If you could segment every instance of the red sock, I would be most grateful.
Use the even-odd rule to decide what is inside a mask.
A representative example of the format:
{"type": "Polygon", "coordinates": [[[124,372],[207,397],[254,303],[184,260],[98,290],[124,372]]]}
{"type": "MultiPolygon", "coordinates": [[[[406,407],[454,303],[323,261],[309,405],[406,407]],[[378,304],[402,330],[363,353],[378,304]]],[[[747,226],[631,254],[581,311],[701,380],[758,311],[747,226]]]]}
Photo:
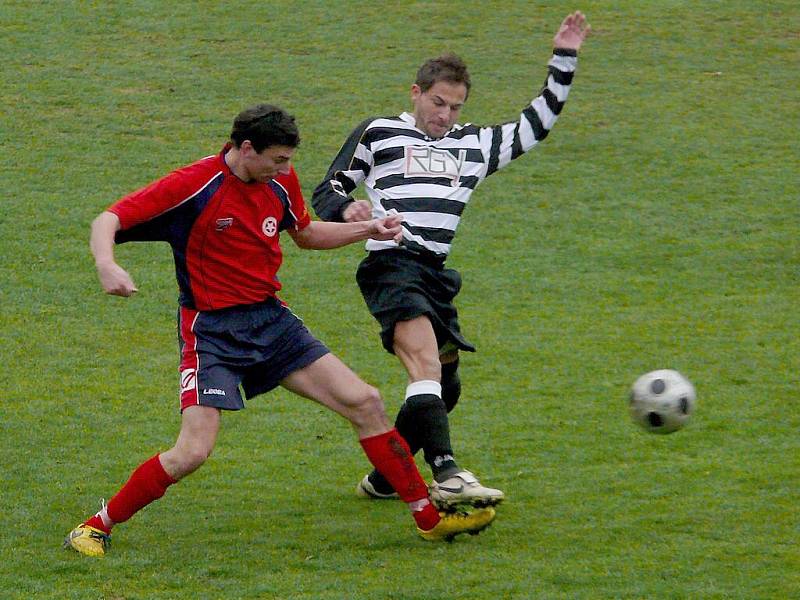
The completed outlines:
{"type": "MultiPolygon", "coordinates": [[[[109,502],[106,508],[106,513],[108,517],[114,524],[123,522],[129,519],[132,515],[145,506],[163,496],[169,486],[176,482],[163,468],[159,459],[159,455],[155,455],[146,461],[135,470],[127,482],[109,502]]],[[[109,532],[111,527],[104,524],[99,513],[86,521],[87,525],[109,532]]]]}
{"type": "Polygon", "coordinates": [[[100,530],[106,533],[106,534],[110,534],[111,528],[105,525],[100,516],[99,512],[85,521],[84,524],[100,530]]]}
{"type": "Polygon", "coordinates": [[[386,479],[398,493],[401,499],[410,506],[414,518],[420,528],[426,530],[433,528],[441,520],[438,512],[428,499],[428,489],[417,468],[407,443],[394,428],[385,433],[361,439],[360,442],[367,456],[373,465],[386,479]]]}

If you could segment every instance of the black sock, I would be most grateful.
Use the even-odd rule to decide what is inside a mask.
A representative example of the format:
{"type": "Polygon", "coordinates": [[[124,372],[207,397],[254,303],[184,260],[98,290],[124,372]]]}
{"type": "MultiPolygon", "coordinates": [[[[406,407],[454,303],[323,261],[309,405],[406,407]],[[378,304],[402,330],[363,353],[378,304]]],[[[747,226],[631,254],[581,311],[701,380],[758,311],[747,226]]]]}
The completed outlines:
{"type": "Polygon", "coordinates": [[[441,371],[442,400],[444,401],[448,413],[450,413],[458,402],[461,392],[461,383],[458,371],[459,359],[457,358],[453,362],[442,364],[441,371]]]}
{"type": "MultiPolygon", "coordinates": [[[[438,382],[427,380],[412,383],[407,387],[406,400],[397,415],[395,426],[400,434],[408,443],[412,453],[416,453],[419,449],[423,449],[426,462],[430,465],[434,478],[438,481],[443,481],[460,470],[454,459],[450,439],[447,409],[441,397],[441,388],[438,382]]],[[[368,478],[377,491],[388,494],[392,489],[390,485],[376,470],[368,478]]]]}

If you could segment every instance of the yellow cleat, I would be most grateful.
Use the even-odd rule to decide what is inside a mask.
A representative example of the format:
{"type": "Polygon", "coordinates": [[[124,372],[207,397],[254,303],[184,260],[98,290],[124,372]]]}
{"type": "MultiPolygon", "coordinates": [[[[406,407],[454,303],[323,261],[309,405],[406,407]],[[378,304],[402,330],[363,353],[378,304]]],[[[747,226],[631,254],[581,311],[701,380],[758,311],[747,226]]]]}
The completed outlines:
{"type": "Polygon", "coordinates": [[[490,525],[496,515],[494,508],[488,507],[474,510],[468,513],[450,513],[440,512],[441,520],[436,526],[427,531],[417,528],[419,535],[424,539],[430,541],[452,541],[455,536],[464,533],[476,535],[490,525]]]}
{"type": "Polygon", "coordinates": [[[71,531],[63,543],[64,548],[70,548],[82,554],[89,556],[101,557],[105,555],[106,551],[110,545],[110,540],[111,536],[100,530],[84,524],[81,524],[71,531]]]}

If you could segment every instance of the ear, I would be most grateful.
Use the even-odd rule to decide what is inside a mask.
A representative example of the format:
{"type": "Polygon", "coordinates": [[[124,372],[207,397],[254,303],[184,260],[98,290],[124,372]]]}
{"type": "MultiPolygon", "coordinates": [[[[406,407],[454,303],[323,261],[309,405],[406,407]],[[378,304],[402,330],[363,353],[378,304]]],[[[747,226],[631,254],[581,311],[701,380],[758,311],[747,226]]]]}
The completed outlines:
{"type": "Polygon", "coordinates": [[[248,154],[255,152],[251,141],[247,139],[241,142],[239,150],[241,154],[246,155],[250,155],[248,154]]]}
{"type": "Polygon", "coordinates": [[[411,85],[410,96],[412,101],[415,103],[422,93],[422,91],[420,87],[416,83],[411,85]]]}

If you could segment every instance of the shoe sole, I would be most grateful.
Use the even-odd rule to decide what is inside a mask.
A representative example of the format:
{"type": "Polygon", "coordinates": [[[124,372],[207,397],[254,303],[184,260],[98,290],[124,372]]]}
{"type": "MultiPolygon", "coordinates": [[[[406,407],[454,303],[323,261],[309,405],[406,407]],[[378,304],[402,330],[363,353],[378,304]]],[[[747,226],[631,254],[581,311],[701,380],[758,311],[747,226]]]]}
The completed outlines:
{"type": "Polygon", "coordinates": [[[442,539],[448,543],[452,543],[457,536],[465,533],[471,536],[476,536],[490,527],[494,522],[495,518],[493,517],[489,522],[482,526],[478,528],[457,533],[446,537],[442,539]]]}
{"type": "Polygon", "coordinates": [[[485,530],[488,529],[491,524],[490,522],[479,529],[466,531],[467,532],[461,532],[458,534],[454,534],[450,536],[443,538],[444,541],[448,543],[453,543],[456,537],[461,534],[465,533],[471,536],[476,536],[485,530]]]}
{"type": "Polygon", "coordinates": [[[445,512],[458,512],[464,509],[475,508],[487,508],[496,506],[504,501],[504,497],[496,498],[489,498],[481,497],[470,499],[455,499],[451,500],[434,498],[432,496],[431,500],[438,510],[445,512]]]}
{"type": "MultiPolygon", "coordinates": [[[[434,531],[424,532],[418,528],[418,531],[425,541],[436,542],[444,542],[451,543],[457,536],[464,534],[469,534],[471,537],[479,534],[490,526],[494,521],[497,513],[492,509],[488,509],[492,511],[488,521],[481,525],[476,525],[469,529],[464,529],[453,532],[447,535],[442,535],[439,537],[426,537],[426,534],[430,534],[434,531]]],[[[466,515],[470,513],[466,512],[461,513],[466,515]]],[[[444,513],[440,513],[444,517],[444,513]]]]}

